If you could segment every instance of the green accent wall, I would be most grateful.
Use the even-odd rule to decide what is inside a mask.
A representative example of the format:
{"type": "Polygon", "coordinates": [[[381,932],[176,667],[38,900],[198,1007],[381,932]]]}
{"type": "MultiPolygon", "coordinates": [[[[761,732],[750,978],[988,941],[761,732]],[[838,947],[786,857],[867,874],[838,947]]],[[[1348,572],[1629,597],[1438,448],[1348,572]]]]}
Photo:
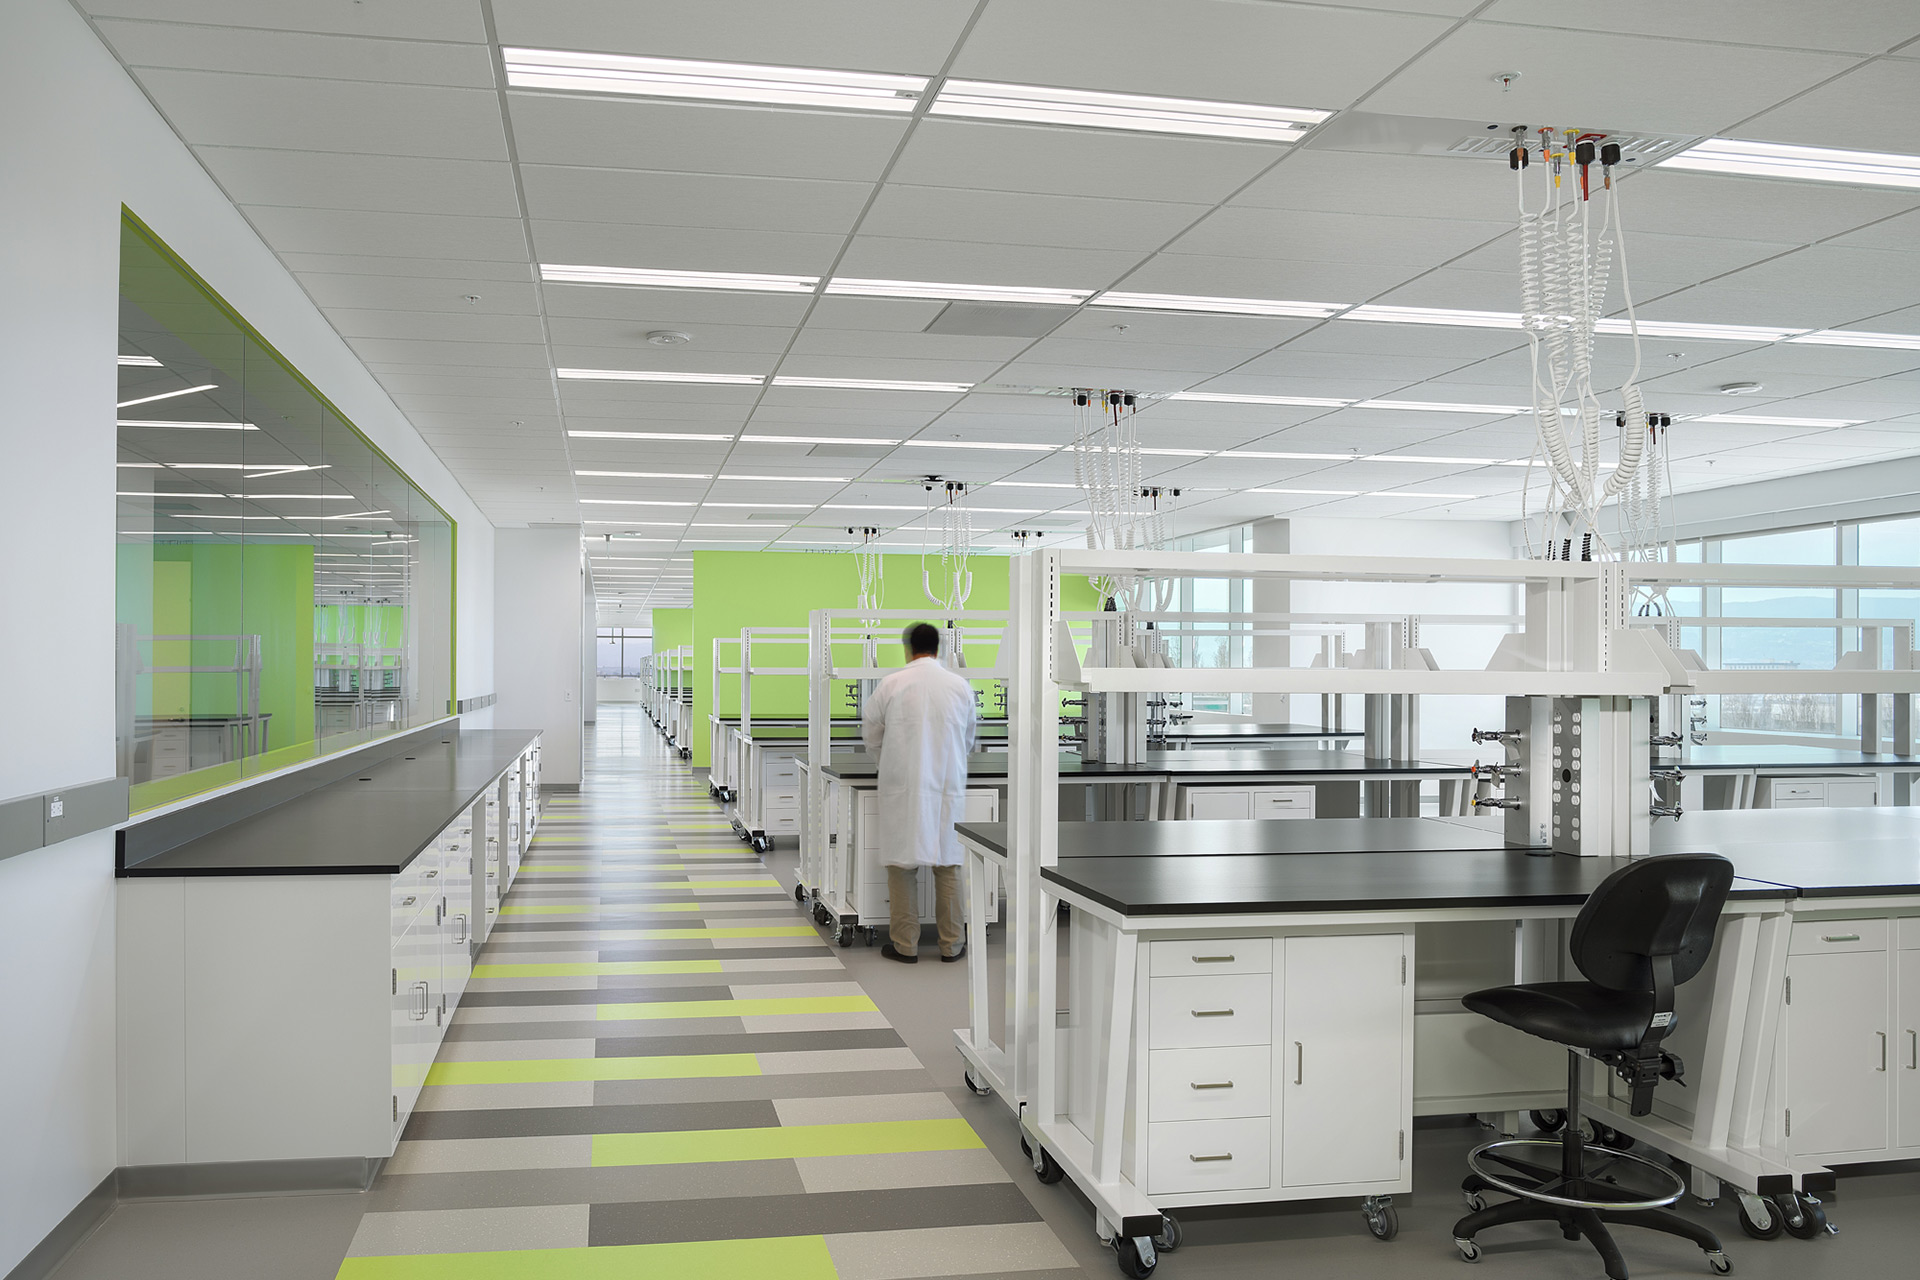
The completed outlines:
{"type": "Polygon", "coordinates": [[[652,622],[652,649],[654,653],[692,643],[694,634],[692,609],[682,608],[656,608],[651,610],[652,622]]]}

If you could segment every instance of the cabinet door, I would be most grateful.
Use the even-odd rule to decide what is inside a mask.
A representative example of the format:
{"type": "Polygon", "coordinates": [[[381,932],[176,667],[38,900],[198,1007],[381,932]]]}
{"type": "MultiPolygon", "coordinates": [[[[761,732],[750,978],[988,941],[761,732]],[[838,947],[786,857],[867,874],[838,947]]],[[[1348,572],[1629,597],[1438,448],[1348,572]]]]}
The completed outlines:
{"type": "Polygon", "coordinates": [[[1406,1023],[1405,934],[1285,938],[1281,1031],[1274,1045],[1281,1069],[1281,1178],[1286,1187],[1398,1180],[1403,1170],[1404,1122],[1409,1085],[1404,1075],[1406,1023]]]}
{"type": "Polygon", "coordinates": [[[1246,820],[1252,817],[1250,793],[1246,790],[1235,790],[1207,788],[1187,791],[1186,800],[1186,817],[1191,820],[1246,820]]]}
{"type": "Polygon", "coordinates": [[[1897,1146],[1920,1147],[1920,950],[1909,949],[1898,952],[1897,1006],[1893,1071],[1898,1102],[1898,1127],[1897,1146]]]}
{"type": "Polygon", "coordinates": [[[433,910],[422,913],[393,945],[391,1011],[392,1041],[393,1131],[397,1139],[413,1108],[435,1055],[437,1040],[435,1023],[439,966],[438,931],[433,910]]]}
{"type": "Polygon", "coordinates": [[[1790,1003],[1786,1007],[1789,1150],[1797,1154],[1879,1151],[1888,1145],[1892,1048],[1889,1042],[1889,959],[1885,950],[1794,955],[1789,958],[1790,1003]]]}

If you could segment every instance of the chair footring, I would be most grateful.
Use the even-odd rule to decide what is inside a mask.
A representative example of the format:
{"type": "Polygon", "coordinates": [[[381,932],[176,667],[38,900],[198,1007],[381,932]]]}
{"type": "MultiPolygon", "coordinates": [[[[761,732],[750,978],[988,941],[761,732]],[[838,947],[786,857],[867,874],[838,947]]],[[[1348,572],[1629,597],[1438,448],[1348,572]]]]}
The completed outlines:
{"type": "Polygon", "coordinates": [[[1556,1171],[1544,1180],[1536,1174],[1547,1162],[1537,1159],[1550,1151],[1557,1156],[1563,1149],[1562,1141],[1541,1139],[1505,1139],[1477,1146],[1466,1158],[1470,1170],[1490,1188],[1525,1200],[1572,1210],[1600,1210],[1618,1213],[1659,1209],[1675,1203],[1687,1190],[1686,1180],[1673,1169],[1637,1154],[1612,1150],[1593,1151],[1597,1166],[1585,1169],[1583,1175],[1569,1182],[1556,1171]],[[1611,1171],[1623,1167],[1653,1185],[1653,1190],[1637,1190],[1612,1184],[1611,1171]]]}

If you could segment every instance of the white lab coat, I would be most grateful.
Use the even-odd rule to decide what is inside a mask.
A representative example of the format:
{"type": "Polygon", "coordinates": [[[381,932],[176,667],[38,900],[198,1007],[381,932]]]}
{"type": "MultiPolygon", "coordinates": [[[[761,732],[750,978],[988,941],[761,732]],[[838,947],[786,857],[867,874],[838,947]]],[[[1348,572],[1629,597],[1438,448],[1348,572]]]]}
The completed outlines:
{"type": "Polygon", "coordinates": [[[976,712],[971,685],[930,657],[921,657],[882,679],[863,709],[863,739],[878,758],[878,809],[881,862],[892,867],[958,866],[963,860],[954,825],[962,816],[968,761],[975,739],[976,712]]]}

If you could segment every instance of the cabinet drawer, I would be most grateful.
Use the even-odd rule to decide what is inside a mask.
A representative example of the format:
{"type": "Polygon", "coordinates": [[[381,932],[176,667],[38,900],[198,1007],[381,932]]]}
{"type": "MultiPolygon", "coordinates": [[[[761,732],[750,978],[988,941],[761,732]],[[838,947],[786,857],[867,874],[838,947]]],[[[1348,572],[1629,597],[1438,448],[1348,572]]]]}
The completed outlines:
{"type": "Polygon", "coordinates": [[[1149,1055],[1149,1118],[1154,1122],[1261,1116],[1271,1115],[1271,1048],[1267,1046],[1244,1046],[1230,1048],[1153,1050],[1149,1055]]]}
{"type": "Polygon", "coordinates": [[[1243,938],[1155,941],[1150,944],[1149,972],[1153,978],[1213,974],[1270,973],[1272,969],[1272,938],[1243,938]]]}
{"type": "Polygon", "coordinates": [[[1824,802],[1826,794],[1826,784],[1822,782],[1789,782],[1776,779],[1772,784],[1771,790],[1774,800],[1813,800],[1824,802]]]}
{"type": "Polygon", "coordinates": [[[1792,925],[1790,940],[1790,953],[1795,955],[1886,950],[1888,945],[1890,920],[1885,919],[1859,919],[1855,920],[1803,921],[1792,925]]]}
{"type": "Polygon", "coordinates": [[[1310,818],[1314,816],[1315,792],[1310,786],[1256,790],[1252,796],[1252,818],[1259,819],[1310,818]]]}
{"type": "Polygon", "coordinates": [[[770,788],[762,796],[763,807],[797,809],[799,798],[797,790],[793,789],[774,790],[770,788]]]}
{"type": "Polygon", "coordinates": [[[1267,974],[1151,978],[1149,984],[1149,1049],[1271,1044],[1272,978],[1267,974]]]}
{"type": "Polygon", "coordinates": [[[1151,1194],[1262,1189],[1270,1185],[1271,1120],[1260,1118],[1177,1121],[1148,1124],[1146,1193],[1151,1194]]]}

